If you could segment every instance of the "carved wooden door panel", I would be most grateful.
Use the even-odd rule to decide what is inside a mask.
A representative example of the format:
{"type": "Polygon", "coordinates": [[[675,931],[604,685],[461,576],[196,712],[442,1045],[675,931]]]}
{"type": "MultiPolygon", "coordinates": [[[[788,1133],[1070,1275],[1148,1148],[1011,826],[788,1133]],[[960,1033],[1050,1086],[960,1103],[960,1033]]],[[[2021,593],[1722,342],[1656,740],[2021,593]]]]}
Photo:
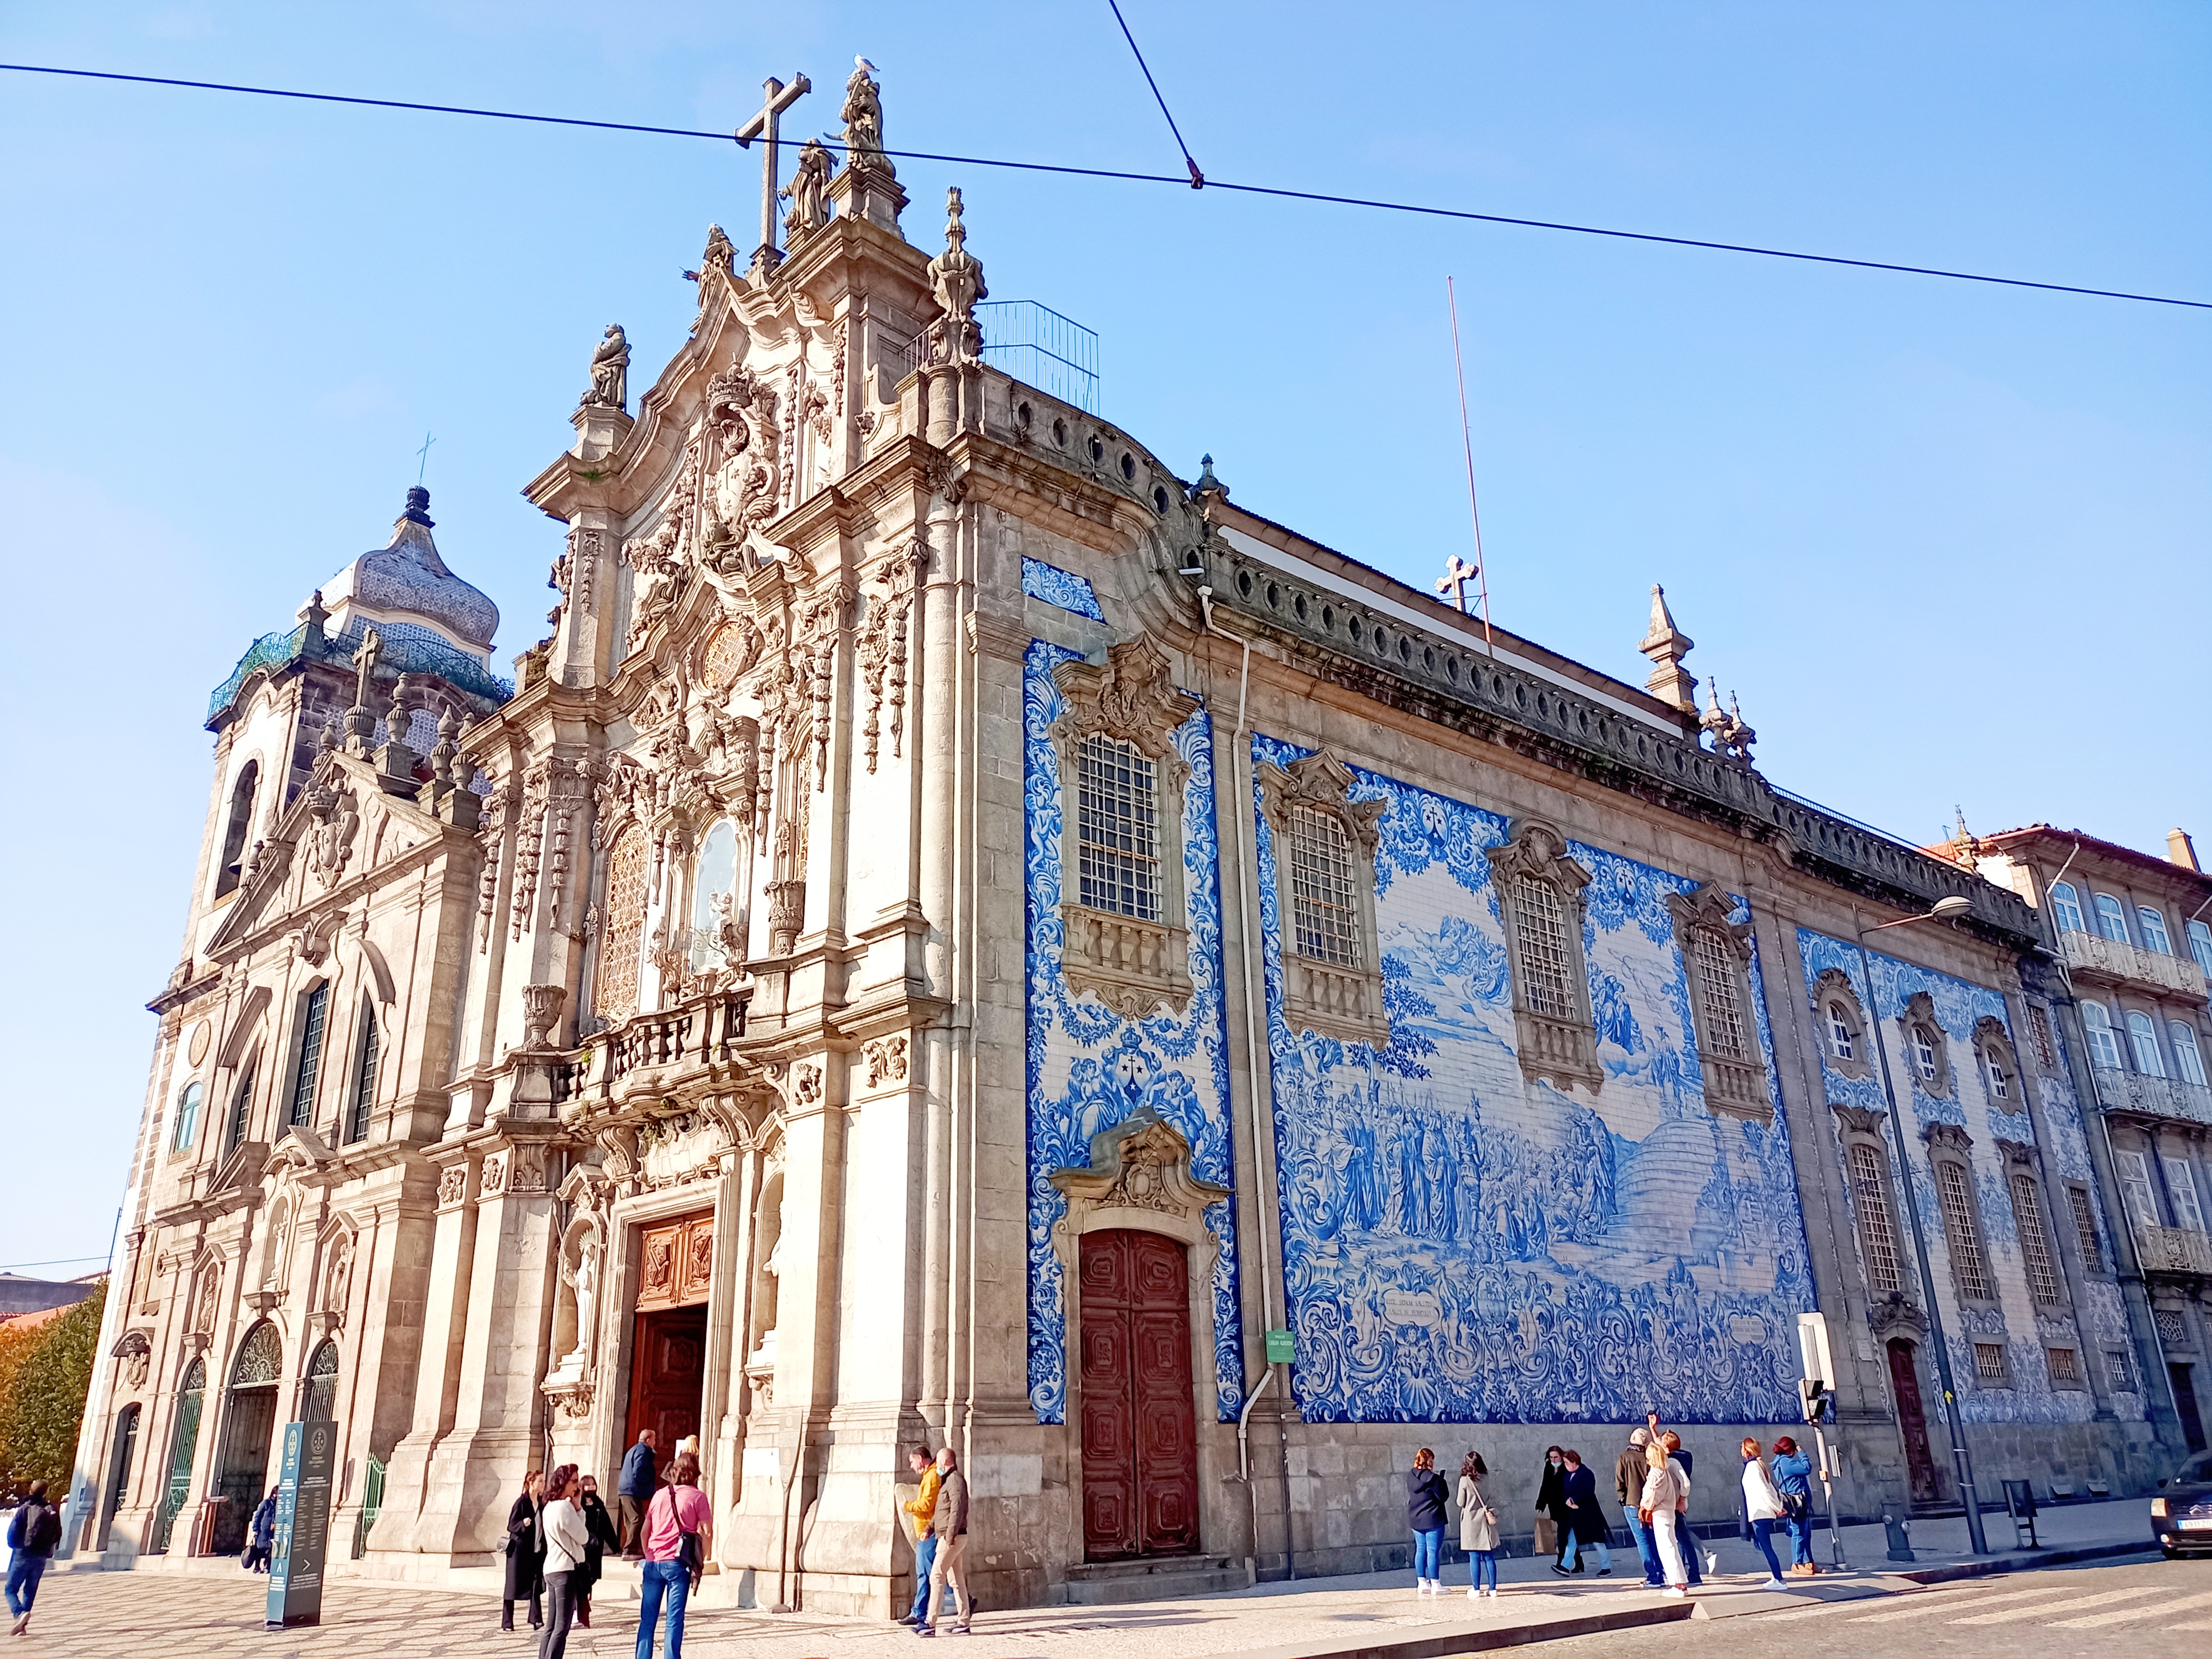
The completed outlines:
{"type": "Polygon", "coordinates": [[[638,1311],[704,1304],[708,1298],[714,1253],[714,1212],[710,1209],[648,1226],[641,1233],[638,1288],[635,1307],[638,1311]]]}
{"type": "Polygon", "coordinates": [[[656,1461],[665,1467],[679,1439],[699,1431],[702,1401],[707,1325],[705,1308],[697,1307],[638,1315],[634,1345],[629,1412],[623,1444],[634,1444],[641,1430],[653,1429],[656,1436],[656,1461]]]}
{"type": "Polygon", "coordinates": [[[1187,1261],[1183,1246],[1160,1235],[1132,1230],[1085,1234],[1079,1267],[1079,1375],[1086,1559],[1097,1561],[1191,1553],[1199,1547],[1198,1489],[1187,1261]]]}
{"type": "Polygon", "coordinates": [[[1932,1503],[1938,1496],[1936,1471],[1928,1436],[1922,1392],[1917,1372],[1913,1344],[1901,1338],[1890,1340],[1887,1348],[1899,1426],[1905,1452],[1911,1498],[1915,1503],[1932,1503]]]}

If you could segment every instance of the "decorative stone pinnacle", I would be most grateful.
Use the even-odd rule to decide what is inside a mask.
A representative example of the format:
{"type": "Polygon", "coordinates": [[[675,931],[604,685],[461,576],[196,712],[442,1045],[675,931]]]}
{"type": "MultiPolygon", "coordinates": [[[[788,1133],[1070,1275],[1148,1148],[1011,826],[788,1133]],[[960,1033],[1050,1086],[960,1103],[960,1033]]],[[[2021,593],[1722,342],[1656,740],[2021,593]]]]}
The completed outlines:
{"type": "Polygon", "coordinates": [[[1638,648],[1654,663],[1654,670],[1647,680],[1647,690],[1656,698],[1692,715],[1698,713],[1695,696],[1697,678],[1681,667],[1682,659],[1694,646],[1694,641],[1677,627],[1665,600],[1662,586],[1656,584],[1652,586],[1650,618],[1648,634],[1638,648]]]}
{"type": "Polygon", "coordinates": [[[943,314],[930,330],[933,362],[940,364],[971,364],[980,362],[981,331],[973,314],[975,304],[988,296],[981,264],[966,249],[961,191],[956,185],[947,191],[946,251],[931,261],[927,271],[943,314]]]}

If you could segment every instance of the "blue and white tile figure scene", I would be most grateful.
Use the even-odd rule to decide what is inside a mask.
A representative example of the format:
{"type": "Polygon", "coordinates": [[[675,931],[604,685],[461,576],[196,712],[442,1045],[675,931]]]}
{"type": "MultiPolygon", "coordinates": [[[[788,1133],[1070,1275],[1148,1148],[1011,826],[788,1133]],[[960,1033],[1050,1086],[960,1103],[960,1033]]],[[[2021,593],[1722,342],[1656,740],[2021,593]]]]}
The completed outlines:
{"type": "MultiPolygon", "coordinates": [[[[1796,1316],[1815,1306],[1785,1127],[1717,1117],[1706,1111],[1684,968],[1666,897],[1698,884],[1598,848],[1570,842],[1569,853],[1592,874],[1584,944],[1605,1080],[1593,1099],[1524,1079],[1516,1059],[1506,940],[1484,850],[1507,839],[1504,817],[1356,768],[1352,799],[1386,800],[1376,867],[1377,926],[1391,1040],[1384,1049],[1289,1029],[1285,1013],[1272,831],[1255,807],[1287,1297],[1297,1346],[1293,1393],[1307,1421],[1622,1422],[1656,1406],[1674,1422],[1770,1422],[1796,1416],[1796,1316]]],[[[1254,763],[1286,766],[1306,751],[1255,737],[1254,763]]],[[[1772,1090],[1771,1047],[1761,1007],[1759,1033],[1772,1090]]]]}
{"type": "MultiPolygon", "coordinates": [[[[1185,1012],[1131,1021],[1093,1000],[1072,995],[1060,970],[1064,824],[1060,759],[1048,732],[1065,707],[1052,670],[1081,654],[1038,640],[1027,647],[1023,684],[1027,957],[1026,1050],[1030,1400],[1039,1423],[1064,1424],[1067,1402],[1065,1283],[1051,1233],[1066,1212],[1066,1200],[1048,1179],[1055,1170],[1090,1164],[1091,1138],[1148,1105],[1190,1142],[1192,1175],[1224,1188],[1234,1188],[1211,727],[1203,708],[1173,734],[1177,756],[1189,767],[1182,826],[1192,993],[1185,1012]]],[[[1218,1248],[1212,1283],[1218,1416],[1234,1422],[1244,1401],[1233,1200],[1210,1205],[1202,1218],[1218,1248]]]]}
{"type": "MultiPolygon", "coordinates": [[[[1928,1249],[1965,1418],[1971,1422],[2087,1422],[2096,1417],[2096,1397],[2085,1388],[2054,1389],[2045,1353],[2051,1346],[2095,1352],[2130,1345],[2118,1285],[2106,1279],[2086,1279],[2073,1310],[2033,1302],[1998,1140],[2039,1147],[2046,1225],[2065,1224],[2063,1184],[2086,1188],[2103,1238],[2111,1238],[2111,1222],[2098,1197],[2083,1115],[2063,1069],[2033,1079],[2047,1137],[2039,1137],[2024,1097],[1995,1100],[1972,1036],[1983,1019],[1997,1020],[2022,1060],[2002,994],[1936,971],[1870,952],[1875,981],[1871,996],[1856,945],[1801,927],[1797,936],[1808,994],[1817,1005],[1819,981],[1828,972],[1842,973],[1879,1030],[1904,1118],[1913,1201],[1928,1249]],[[1957,1126],[1969,1136],[1977,1211],[1997,1305],[1961,1301],[1956,1293],[1948,1242],[1923,1132],[1936,1123],[1957,1126]],[[1932,1095],[1901,1050],[1900,1019],[1917,994],[1927,995],[1947,1051],[1948,1089],[1932,1095]],[[1973,1345],[2004,1343],[2010,1374],[1999,1387],[1977,1380],[1973,1345]]],[[[1828,1100],[1878,1113],[1887,1110],[1879,1064],[1861,1078],[1845,1075],[1825,1044],[1820,1053],[1828,1100]]],[[[2141,1396],[2124,1392],[2113,1397],[2114,1411],[2124,1419],[2142,1420],[2141,1396]]],[[[1901,1263],[1913,1299],[1920,1300],[1909,1255],[1901,1263]]]]}

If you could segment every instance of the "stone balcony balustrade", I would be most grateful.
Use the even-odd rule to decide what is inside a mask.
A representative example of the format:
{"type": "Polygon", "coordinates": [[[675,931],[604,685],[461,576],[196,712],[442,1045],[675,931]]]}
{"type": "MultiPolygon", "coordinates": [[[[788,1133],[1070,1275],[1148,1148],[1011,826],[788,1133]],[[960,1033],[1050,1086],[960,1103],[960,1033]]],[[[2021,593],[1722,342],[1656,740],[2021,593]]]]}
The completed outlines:
{"type": "Polygon", "coordinates": [[[2151,1076],[2100,1066],[2094,1073],[2100,1102],[2107,1110],[2124,1110],[2212,1127],[2212,1088],[2174,1079],[2151,1076]]]}
{"type": "Polygon", "coordinates": [[[2140,985],[2181,994],[2197,1001],[2207,998],[2207,981],[2194,961],[2188,957],[2159,953],[2086,932],[2066,929],[2059,935],[2065,959],[2073,969],[2100,974],[2140,985]]]}
{"type": "Polygon", "coordinates": [[[712,1079],[738,1063],[738,1044],[744,1036],[752,988],[750,984],[699,994],[664,1010],[641,1012],[586,1038],[579,1046],[556,1057],[551,1066],[554,1109],[564,1121],[574,1120],[597,1105],[622,1106],[635,1094],[659,1097],[691,1081],[712,1079]]]}
{"type": "Polygon", "coordinates": [[[2197,1229],[2138,1224],[2136,1230],[2139,1256],[2142,1267],[2148,1272],[2181,1273],[2212,1276],[2212,1237],[2197,1229]]]}

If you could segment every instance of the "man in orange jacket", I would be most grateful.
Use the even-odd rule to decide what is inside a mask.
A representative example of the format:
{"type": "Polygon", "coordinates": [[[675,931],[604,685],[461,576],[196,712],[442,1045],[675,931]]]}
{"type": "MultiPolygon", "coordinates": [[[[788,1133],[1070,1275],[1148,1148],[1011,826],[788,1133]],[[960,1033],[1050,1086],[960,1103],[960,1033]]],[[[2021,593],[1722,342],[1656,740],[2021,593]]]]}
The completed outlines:
{"type": "Polygon", "coordinates": [[[903,1504],[903,1510],[913,1518],[916,1534],[915,1541],[916,1589],[911,1612],[897,1622],[908,1626],[922,1626],[927,1620],[933,1570],[938,1541],[932,1527],[942,1478],[927,1448],[917,1444],[908,1450],[909,1467],[921,1481],[918,1497],[903,1504]]]}

